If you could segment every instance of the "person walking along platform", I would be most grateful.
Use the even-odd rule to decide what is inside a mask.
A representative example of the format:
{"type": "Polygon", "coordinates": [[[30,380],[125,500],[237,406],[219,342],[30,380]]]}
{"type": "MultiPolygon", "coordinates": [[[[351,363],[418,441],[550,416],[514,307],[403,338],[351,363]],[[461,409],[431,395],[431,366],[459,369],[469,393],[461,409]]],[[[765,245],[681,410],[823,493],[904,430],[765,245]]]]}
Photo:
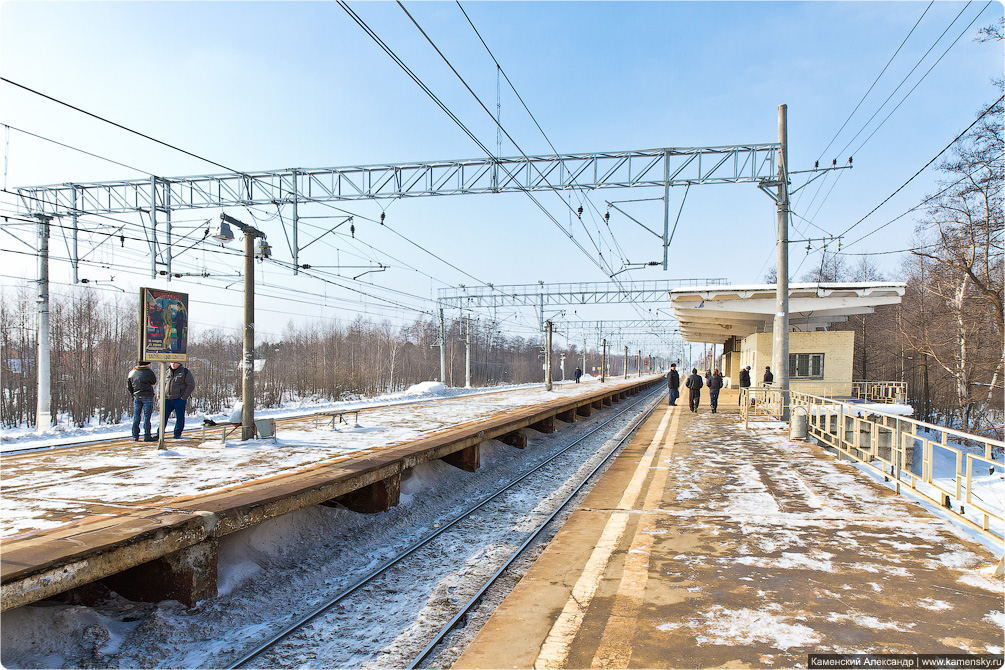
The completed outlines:
{"type": "Polygon", "coordinates": [[[689,390],[689,403],[690,411],[697,412],[700,401],[700,391],[703,385],[703,380],[694,367],[691,374],[685,383],[686,386],[689,390]]]}
{"type": "Polygon", "coordinates": [[[680,376],[676,369],[676,363],[671,363],[669,372],[667,376],[669,391],[669,406],[676,406],[676,402],[679,397],[680,376]]]}
{"type": "Polygon", "coordinates": [[[717,413],[717,409],[719,393],[723,386],[723,380],[719,370],[717,368],[713,370],[708,382],[710,404],[712,413],[717,413]]]}

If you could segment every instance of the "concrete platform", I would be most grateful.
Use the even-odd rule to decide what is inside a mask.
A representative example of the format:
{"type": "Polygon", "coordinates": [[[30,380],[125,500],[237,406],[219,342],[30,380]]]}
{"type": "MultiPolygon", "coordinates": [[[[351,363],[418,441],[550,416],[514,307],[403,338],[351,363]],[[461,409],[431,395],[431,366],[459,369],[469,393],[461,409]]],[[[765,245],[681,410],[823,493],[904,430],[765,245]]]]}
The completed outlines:
{"type": "Polygon", "coordinates": [[[293,420],[280,429],[280,437],[300,436],[280,443],[223,445],[189,438],[170,442],[171,451],[158,453],[152,443],[124,441],[3,456],[0,538],[0,610],[5,611],[119,574],[115,589],[130,598],[141,600],[177,599],[188,606],[216,594],[217,539],[272,518],[316,504],[344,505],[355,511],[377,513],[397,504],[402,471],[438,458],[467,471],[479,468],[479,445],[490,438],[526,445],[525,428],[553,433],[557,421],[574,421],[578,414],[624,399],[662,381],[658,376],[578,386],[552,393],[526,392],[522,407],[513,397],[482,398],[464,413],[461,398],[453,402],[450,412],[435,403],[369,410],[371,428],[358,432],[339,433],[313,427],[313,418],[293,420]],[[324,439],[355,445],[347,452],[323,443],[324,439]],[[394,431],[373,430],[373,425],[396,426],[394,431]]]}
{"type": "Polygon", "coordinates": [[[683,405],[656,411],[457,661],[454,668],[645,668],[806,667],[808,653],[1003,653],[1003,583],[981,571],[996,566],[997,558],[941,520],[816,446],[792,441],[780,430],[744,431],[738,415],[736,392],[722,392],[719,414],[710,414],[706,398],[697,415],[683,405]]]}

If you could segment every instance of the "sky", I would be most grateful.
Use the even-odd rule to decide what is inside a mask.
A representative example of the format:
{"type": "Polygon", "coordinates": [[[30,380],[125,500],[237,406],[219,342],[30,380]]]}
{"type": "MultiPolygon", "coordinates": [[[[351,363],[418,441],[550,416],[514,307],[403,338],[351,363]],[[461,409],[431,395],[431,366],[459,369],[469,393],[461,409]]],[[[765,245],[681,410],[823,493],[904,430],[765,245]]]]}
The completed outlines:
{"type": "MultiPolygon", "coordinates": [[[[855,161],[851,169],[792,176],[791,275],[796,281],[820,262],[820,248],[836,251],[838,234],[847,265],[857,265],[865,252],[887,280],[900,280],[899,265],[924,212],[905,213],[938,188],[937,163],[911,178],[950,144],[1000,92],[991,82],[1003,74],[1002,42],[976,42],[977,30],[1002,18],[1000,2],[462,2],[463,8],[534,118],[503,79],[499,87],[500,122],[517,146],[503,136],[502,156],[728,145],[778,141],[778,105],[787,104],[790,171],[855,161]]],[[[4,180],[0,283],[6,291],[36,277],[35,228],[25,223],[9,192],[18,186],[209,174],[242,171],[486,158],[482,151],[335,2],[14,2],[0,4],[0,73],[6,79],[177,148],[168,148],[6,82],[0,83],[0,120],[4,127],[4,180]]],[[[775,203],[751,183],[670,189],[671,218],[680,217],[668,252],[669,268],[636,266],[662,259],[661,242],[638,224],[663,229],[662,189],[627,189],[537,194],[558,225],[523,194],[473,195],[300,206],[302,224],[300,261],[313,269],[295,276],[288,268],[290,208],[230,208],[228,213],[266,232],[276,260],[256,266],[257,337],[278,340],[289,323],[366,318],[404,324],[434,313],[438,289],[465,286],[607,281],[611,271],[621,280],[726,278],[734,284],[760,283],[775,264],[775,203]],[[347,211],[354,214],[352,234],[341,224],[347,211]],[[583,205],[583,226],[572,213],[583,205]]],[[[218,222],[219,210],[175,211],[174,225],[196,245],[176,258],[174,271],[209,277],[150,278],[150,255],[136,217],[90,218],[81,244],[83,289],[121,296],[146,285],[190,293],[193,329],[241,330],[241,242],[224,247],[199,243],[208,222],[218,222]],[[126,223],[124,242],[107,236],[126,223]]],[[[496,152],[497,126],[396,2],[349,2],[350,7],[485,146],[496,152]]],[[[457,2],[405,2],[409,13],[492,114],[497,110],[497,69],[457,2]]],[[[557,321],[639,319],[655,306],[581,307],[545,315],[557,321]]],[[[498,322],[505,334],[535,337],[538,319],[530,310],[474,314],[498,322]]],[[[67,245],[58,226],[51,242],[54,291],[71,290],[67,245]]]]}

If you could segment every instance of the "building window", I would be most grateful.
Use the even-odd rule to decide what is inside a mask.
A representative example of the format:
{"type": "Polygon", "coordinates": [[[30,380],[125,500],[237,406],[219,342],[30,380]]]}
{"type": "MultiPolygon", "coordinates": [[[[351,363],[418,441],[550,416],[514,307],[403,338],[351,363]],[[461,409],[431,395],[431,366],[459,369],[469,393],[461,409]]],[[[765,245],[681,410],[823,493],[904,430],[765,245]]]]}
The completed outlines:
{"type": "Polygon", "coordinates": [[[800,353],[798,354],[790,354],[789,359],[789,366],[790,378],[795,379],[822,379],[824,376],[824,353],[818,353],[808,354],[800,353]]]}

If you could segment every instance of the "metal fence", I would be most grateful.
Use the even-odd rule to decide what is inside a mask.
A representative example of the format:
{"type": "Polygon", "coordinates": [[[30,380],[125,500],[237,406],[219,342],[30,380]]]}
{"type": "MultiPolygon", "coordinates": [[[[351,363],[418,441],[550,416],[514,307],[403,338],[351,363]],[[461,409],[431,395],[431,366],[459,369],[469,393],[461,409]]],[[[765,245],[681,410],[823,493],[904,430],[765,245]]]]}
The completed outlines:
{"type": "MultiPolygon", "coordinates": [[[[1000,441],[880,411],[875,408],[789,390],[788,409],[794,422],[806,421],[806,434],[836,451],[839,457],[854,461],[893,482],[897,494],[906,485],[916,494],[944,508],[963,523],[998,541],[1005,539],[1005,442],[1000,441]]],[[[782,391],[769,387],[741,388],[741,403],[745,426],[760,420],[779,420],[785,407],[782,391]]]]}
{"type": "Polygon", "coordinates": [[[870,402],[887,403],[902,403],[906,401],[907,386],[905,382],[873,381],[852,381],[852,397],[870,402]]]}

